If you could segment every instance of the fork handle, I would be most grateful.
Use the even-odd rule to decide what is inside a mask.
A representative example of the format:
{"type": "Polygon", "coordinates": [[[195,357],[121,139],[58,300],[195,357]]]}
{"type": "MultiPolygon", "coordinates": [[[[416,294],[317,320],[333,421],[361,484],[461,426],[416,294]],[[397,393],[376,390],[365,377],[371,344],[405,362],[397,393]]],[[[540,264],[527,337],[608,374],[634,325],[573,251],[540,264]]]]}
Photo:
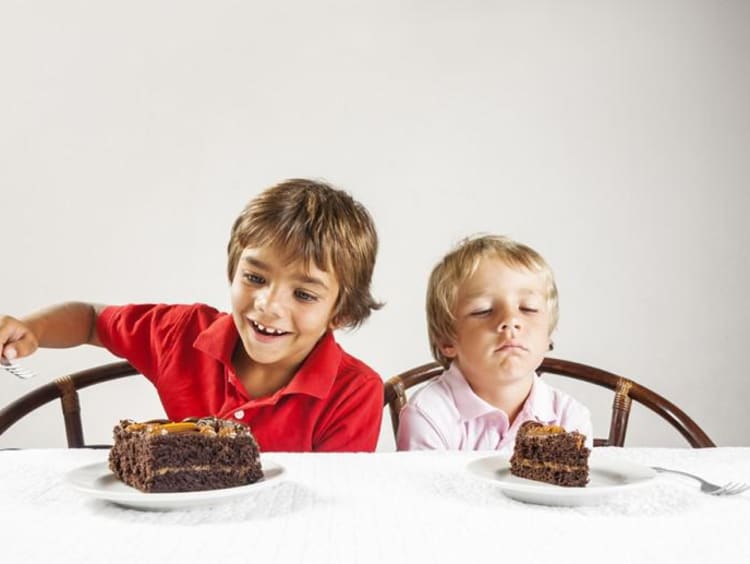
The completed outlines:
{"type": "Polygon", "coordinates": [[[692,474],[682,471],[671,469],[655,466],[650,467],[659,472],[673,473],[676,474],[691,478],[705,484],[704,480],[692,474]]]}

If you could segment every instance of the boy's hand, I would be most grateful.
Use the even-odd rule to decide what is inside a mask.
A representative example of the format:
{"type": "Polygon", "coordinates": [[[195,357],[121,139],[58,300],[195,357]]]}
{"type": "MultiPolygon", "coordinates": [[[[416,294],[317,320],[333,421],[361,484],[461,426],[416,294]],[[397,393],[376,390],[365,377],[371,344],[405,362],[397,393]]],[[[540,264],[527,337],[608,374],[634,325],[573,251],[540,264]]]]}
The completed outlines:
{"type": "Polygon", "coordinates": [[[10,316],[0,316],[0,356],[10,360],[23,357],[28,356],[35,352],[38,347],[38,340],[36,336],[29,327],[17,319],[10,316]]]}

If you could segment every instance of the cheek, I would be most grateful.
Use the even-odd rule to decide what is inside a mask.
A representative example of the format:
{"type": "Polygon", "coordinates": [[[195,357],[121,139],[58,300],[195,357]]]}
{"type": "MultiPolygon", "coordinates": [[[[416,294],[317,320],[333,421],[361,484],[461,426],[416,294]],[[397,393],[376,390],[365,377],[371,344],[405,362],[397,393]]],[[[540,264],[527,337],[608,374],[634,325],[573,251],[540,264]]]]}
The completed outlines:
{"type": "Polygon", "coordinates": [[[550,325],[550,319],[549,315],[542,315],[534,318],[531,323],[535,331],[544,332],[548,334],[550,325]]]}
{"type": "Polygon", "coordinates": [[[546,352],[549,344],[551,340],[551,336],[549,332],[549,323],[541,323],[537,326],[535,326],[533,334],[534,334],[534,341],[538,343],[546,352]]]}
{"type": "Polygon", "coordinates": [[[233,303],[236,301],[238,297],[240,292],[239,291],[236,282],[233,282],[230,286],[229,288],[230,292],[230,297],[233,303]]]}
{"type": "Polygon", "coordinates": [[[468,352],[484,348],[488,340],[492,338],[492,335],[482,331],[477,331],[475,327],[464,326],[463,328],[455,327],[455,345],[463,351],[468,352]]]}
{"type": "Polygon", "coordinates": [[[231,302],[234,307],[241,306],[248,304],[252,298],[251,293],[247,291],[247,288],[240,283],[236,281],[230,286],[230,296],[231,302]]]}
{"type": "Polygon", "coordinates": [[[328,329],[331,320],[332,310],[328,307],[314,308],[307,308],[303,311],[298,311],[295,317],[296,323],[300,329],[322,334],[328,329]]]}
{"type": "Polygon", "coordinates": [[[455,331],[457,336],[460,336],[461,340],[466,344],[477,343],[480,339],[489,338],[493,338],[496,334],[491,323],[482,323],[473,322],[469,323],[456,324],[455,331]]]}

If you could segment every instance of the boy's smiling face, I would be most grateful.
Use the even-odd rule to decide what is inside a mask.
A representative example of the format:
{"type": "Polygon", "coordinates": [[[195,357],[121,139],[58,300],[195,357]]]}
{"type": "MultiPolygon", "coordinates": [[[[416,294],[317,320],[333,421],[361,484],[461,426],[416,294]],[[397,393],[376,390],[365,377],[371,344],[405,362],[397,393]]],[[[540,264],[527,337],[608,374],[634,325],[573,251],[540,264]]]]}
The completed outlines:
{"type": "Polygon", "coordinates": [[[529,378],[542,361],[549,348],[550,315],[547,300],[549,289],[543,274],[530,271],[522,267],[511,267],[498,258],[489,256],[481,259],[475,272],[458,289],[455,306],[454,341],[441,346],[441,352],[455,363],[477,394],[484,397],[483,392],[504,384],[516,382],[520,379],[529,378]]]}
{"type": "Polygon", "coordinates": [[[288,263],[284,259],[285,255],[272,247],[245,248],[239,259],[231,286],[231,296],[233,317],[246,353],[252,362],[265,365],[273,371],[282,371],[291,377],[321,337],[329,328],[333,328],[332,320],[339,291],[339,284],[334,274],[323,271],[312,264],[308,268],[300,261],[288,263]]]}

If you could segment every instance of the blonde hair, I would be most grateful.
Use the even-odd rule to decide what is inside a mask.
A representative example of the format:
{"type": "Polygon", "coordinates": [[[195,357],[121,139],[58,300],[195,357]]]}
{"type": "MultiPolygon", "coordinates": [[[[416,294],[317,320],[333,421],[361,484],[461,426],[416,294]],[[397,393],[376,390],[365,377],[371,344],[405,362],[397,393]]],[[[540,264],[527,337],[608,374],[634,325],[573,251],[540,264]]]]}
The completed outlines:
{"type": "Polygon", "coordinates": [[[370,287],[378,246],[378,240],[373,220],[367,210],[347,193],[322,182],[304,179],[290,179],[267,189],[248,203],[234,223],[228,246],[228,274],[230,283],[234,278],[240,256],[246,247],[268,246],[277,248],[288,254],[283,258],[291,262],[298,260],[336,275],[340,289],[332,320],[339,327],[357,327],[374,311],[383,306],[371,296],[370,287]]]}
{"type": "Polygon", "coordinates": [[[455,340],[455,332],[454,328],[455,316],[453,312],[459,287],[475,273],[481,259],[490,256],[499,259],[509,266],[517,268],[523,268],[543,275],[547,284],[547,306],[550,316],[550,334],[555,330],[559,316],[558,293],[552,270],[541,256],[532,248],[501,235],[479,234],[465,238],[434,267],[428,282],[426,302],[426,309],[430,347],[434,358],[447,368],[451,362],[440,350],[441,345],[455,340]]]}

